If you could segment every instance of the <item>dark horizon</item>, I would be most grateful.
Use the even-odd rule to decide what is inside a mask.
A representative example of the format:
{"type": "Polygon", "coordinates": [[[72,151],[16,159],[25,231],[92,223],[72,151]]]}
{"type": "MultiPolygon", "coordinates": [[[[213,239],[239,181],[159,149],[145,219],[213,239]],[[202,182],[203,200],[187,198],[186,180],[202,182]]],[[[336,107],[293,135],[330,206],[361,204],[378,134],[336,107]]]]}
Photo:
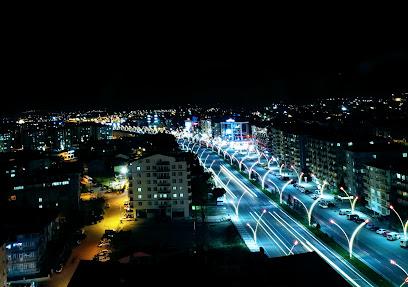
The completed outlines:
{"type": "Polygon", "coordinates": [[[136,109],[142,106],[153,104],[173,105],[190,103],[199,104],[235,104],[251,106],[282,101],[292,103],[306,103],[319,98],[368,96],[381,97],[408,90],[408,49],[401,41],[403,36],[395,28],[378,31],[374,25],[370,30],[354,27],[335,30],[330,33],[311,33],[305,27],[293,33],[289,29],[268,35],[260,31],[248,33],[220,29],[212,34],[208,32],[190,36],[176,33],[172,30],[156,26],[143,31],[136,35],[101,31],[93,31],[80,27],[48,27],[42,30],[25,27],[21,34],[13,33],[6,35],[3,71],[3,95],[8,101],[0,107],[0,112],[14,112],[32,109],[48,110],[101,109],[136,109]]]}

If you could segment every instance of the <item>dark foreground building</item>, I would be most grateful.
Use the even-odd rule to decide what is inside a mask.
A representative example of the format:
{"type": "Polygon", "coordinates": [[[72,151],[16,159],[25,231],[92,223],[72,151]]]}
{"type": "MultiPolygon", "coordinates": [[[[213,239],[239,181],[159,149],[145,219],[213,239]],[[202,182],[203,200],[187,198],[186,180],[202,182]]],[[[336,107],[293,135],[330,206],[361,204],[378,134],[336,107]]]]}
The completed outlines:
{"type": "Polygon", "coordinates": [[[104,263],[89,261],[81,261],[68,286],[70,287],[89,286],[185,286],[304,286],[350,286],[346,281],[315,253],[307,253],[298,255],[269,259],[257,253],[252,253],[235,260],[228,254],[208,252],[204,254],[192,256],[171,256],[159,259],[155,257],[145,255],[127,263],[104,263]]]}

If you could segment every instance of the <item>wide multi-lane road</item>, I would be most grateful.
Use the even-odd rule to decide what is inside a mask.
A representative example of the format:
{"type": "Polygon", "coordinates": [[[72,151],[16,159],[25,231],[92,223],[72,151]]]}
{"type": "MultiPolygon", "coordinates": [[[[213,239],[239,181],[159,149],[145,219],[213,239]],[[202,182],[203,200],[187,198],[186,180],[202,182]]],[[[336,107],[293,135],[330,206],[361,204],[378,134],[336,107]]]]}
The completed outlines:
{"type": "MultiPolygon", "coordinates": [[[[303,226],[293,219],[246,178],[239,173],[236,168],[224,162],[224,152],[211,151],[211,148],[196,146],[193,150],[201,160],[202,165],[212,172],[218,185],[224,187],[227,191],[226,199],[232,206],[231,215],[241,235],[250,249],[256,251],[261,245],[265,250],[266,254],[271,257],[287,255],[292,252],[296,253],[314,251],[323,258],[337,271],[354,286],[376,286],[376,284],[369,281],[353,267],[320,241],[303,226]],[[256,243],[252,229],[255,230],[257,223],[256,243]],[[238,202],[238,217],[235,216],[238,202]],[[294,246],[295,239],[300,243],[294,246]]],[[[408,251],[399,247],[398,242],[390,242],[380,235],[367,229],[362,229],[356,238],[353,249],[356,256],[390,281],[399,286],[404,279],[404,274],[389,263],[389,259],[394,259],[403,266],[408,266],[408,251]]],[[[317,205],[313,212],[313,220],[320,224],[322,230],[347,249],[347,241],[341,230],[329,223],[330,219],[334,220],[350,235],[358,225],[338,214],[338,209],[322,209],[317,205]]],[[[260,183],[263,178],[267,190],[273,190],[275,185],[281,189],[285,184],[276,174],[280,172],[278,166],[274,171],[270,171],[259,164],[253,164],[258,160],[257,156],[225,149],[225,157],[228,161],[234,153],[233,162],[237,163],[242,160],[242,170],[247,172],[253,166],[252,178],[257,178],[260,183]]],[[[288,185],[282,195],[285,202],[289,194],[298,198],[309,208],[313,201],[309,196],[302,193],[292,185],[288,185]]],[[[267,159],[263,159],[264,166],[267,159]]],[[[307,188],[314,188],[312,185],[307,188]]]]}

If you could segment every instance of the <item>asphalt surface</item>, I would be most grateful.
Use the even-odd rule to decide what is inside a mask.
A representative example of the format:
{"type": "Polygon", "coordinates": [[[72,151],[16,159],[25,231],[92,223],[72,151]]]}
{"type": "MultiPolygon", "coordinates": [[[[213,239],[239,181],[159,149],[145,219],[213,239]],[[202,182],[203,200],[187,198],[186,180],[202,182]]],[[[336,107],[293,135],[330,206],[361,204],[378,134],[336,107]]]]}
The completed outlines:
{"type": "MultiPolygon", "coordinates": [[[[214,173],[219,185],[227,189],[227,201],[232,201],[232,217],[241,235],[249,248],[255,252],[260,246],[264,247],[267,255],[271,257],[287,255],[293,247],[293,253],[307,252],[313,250],[327,260],[341,274],[351,282],[356,282],[355,286],[372,286],[369,282],[365,282],[364,277],[353,267],[339,257],[316,238],[307,230],[295,221],[248,180],[238,172],[238,162],[242,162],[242,170],[247,172],[252,168],[251,178],[257,178],[259,183],[268,170],[260,164],[254,164],[259,158],[254,154],[240,153],[230,149],[220,150],[219,155],[217,148],[212,149],[195,145],[193,150],[201,160],[203,165],[214,173]],[[254,232],[245,224],[249,223],[254,230],[258,221],[258,226],[256,242],[254,240],[254,232]],[[237,202],[243,193],[239,206],[239,219],[235,215],[237,202]],[[234,168],[223,161],[224,157],[230,162],[233,154],[234,168]],[[264,209],[268,211],[258,220],[264,209]],[[293,246],[296,239],[300,245],[293,246]]],[[[390,259],[395,259],[402,267],[408,267],[408,250],[401,248],[398,241],[389,241],[384,237],[363,227],[356,237],[353,247],[353,254],[391,282],[398,286],[404,281],[404,273],[389,263],[390,259]]],[[[349,237],[358,225],[358,224],[337,213],[340,208],[350,208],[348,201],[343,203],[336,203],[336,207],[324,209],[316,205],[312,213],[313,221],[318,222],[322,231],[330,235],[334,240],[347,249],[348,245],[347,239],[341,230],[329,222],[332,219],[341,226],[349,237]]],[[[265,178],[265,187],[272,192],[276,189],[274,184],[281,190],[285,183],[278,177],[279,169],[272,161],[270,165],[275,165],[265,178]]],[[[310,196],[303,193],[291,184],[289,183],[282,194],[284,203],[289,195],[298,197],[309,209],[314,200],[310,196]]],[[[297,181],[296,173],[283,170],[292,180],[297,181]]],[[[316,189],[315,184],[308,184],[307,188],[312,191],[316,189]]],[[[261,163],[267,166],[267,160],[261,157],[261,163]]],[[[363,216],[370,219],[368,215],[363,216]]],[[[193,144],[189,146],[190,150],[193,144]]]]}

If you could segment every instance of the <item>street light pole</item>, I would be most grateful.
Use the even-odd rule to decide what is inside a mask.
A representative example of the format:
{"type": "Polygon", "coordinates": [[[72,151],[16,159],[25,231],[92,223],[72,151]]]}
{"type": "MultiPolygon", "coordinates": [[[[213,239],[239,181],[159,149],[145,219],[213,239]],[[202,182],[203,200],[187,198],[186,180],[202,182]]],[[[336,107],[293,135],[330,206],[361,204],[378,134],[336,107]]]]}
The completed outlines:
{"type": "Polygon", "coordinates": [[[404,223],[400,215],[399,214],[392,205],[389,208],[394,211],[395,215],[396,214],[400,221],[403,229],[404,236],[404,240],[407,240],[408,236],[407,238],[408,221],[408,219],[404,226],[404,223]]]}
{"type": "Polygon", "coordinates": [[[302,205],[305,209],[307,213],[308,221],[309,226],[311,226],[311,220],[312,212],[317,203],[323,198],[320,196],[313,202],[309,209],[306,206],[300,199],[294,196],[293,198],[301,203],[302,205]]]}
{"type": "Polygon", "coordinates": [[[345,236],[349,246],[349,253],[350,259],[352,259],[352,255],[353,247],[354,240],[357,234],[357,233],[370,221],[366,220],[363,222],[354,230],[350,239],[349,238],[343,228],[339,225],[333,220],[330,220],[330,223],[334,224],[336,226],[342,231],[345,236]]]}
{"type": "Polygon", "coordinates": [[[294,254],[293,251],[294,247],[298,245],[299,241],[298,243],[298,240],[295,240],[293,245],[290,249],[288,255],[293,254],[294,254]]]}
{"type": "Polygon", "coordinates": [[[406,277],[404,281],[400,286],[400,287],[404,285],[406,283],[408,283],[408,272],[402,267],[394,260],[390,260],[390,263],[395,266],[399,268],[400,270],[404,272],[407,277],[406,277]]]}
{"type": "Polygon", "coordinates": [[[262,217],[267,211],[264,209],[256,222],[256,225],[254,230],[251,225],[248,222],[247,225],[251,230],[253,233],[253,237],[256,244],[257,242],[257,231],[259,224],[260,221],[262,217]]]}
{"type": "Polygon", "coordinates": [[[255,165],[259,163],[259,161],[255,161],[257,162],[254,162],[250,168],[248,173],[250,174],[248,175],[250,180],[251,178],[252,171],[255,165]]]}

